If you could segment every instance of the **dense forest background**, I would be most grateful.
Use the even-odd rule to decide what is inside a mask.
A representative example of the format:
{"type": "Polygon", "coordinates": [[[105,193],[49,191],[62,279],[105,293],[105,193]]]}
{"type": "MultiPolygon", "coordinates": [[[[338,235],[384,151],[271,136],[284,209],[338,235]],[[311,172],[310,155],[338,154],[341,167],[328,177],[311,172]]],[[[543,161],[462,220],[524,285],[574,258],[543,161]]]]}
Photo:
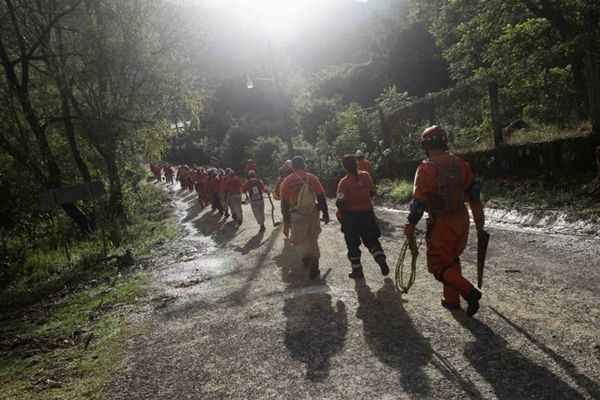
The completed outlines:
{"type": "Polygon", "coordinates": [[[551,140],[560,136],[600,134],[600,5],[594,0],[454,0],[353,0],[299,1],[293,14],[270,14],[242,2],[145,0],[4,0],[0,2],[0,223],[1,249],[0,276],[6,281],[22,268],[28,255],[57,247],[55,236],[66,242],[97,237],[100,226],[105,227],[112,246],[119,246],[144,199],[139,183],[145,176],[144,163],[158,160],[199,165],[212,164],[240,169],[248,158],[256,159],[264,177],[274,177],[282,161],[294,154],[304,154],[311,168],[327,180],[339,175],[339,156],[362,148],[383,175],[385,162],[418,158],[420,154],[415,138],[426,124],[441,123],[450,131],[453,149],[469,151],[520,141],[551,140]],[[92,181],[103,181],[108,194],[92,202],[63,203],[60,210],[40,211],[39,195],[49,190],[92,181]]]}

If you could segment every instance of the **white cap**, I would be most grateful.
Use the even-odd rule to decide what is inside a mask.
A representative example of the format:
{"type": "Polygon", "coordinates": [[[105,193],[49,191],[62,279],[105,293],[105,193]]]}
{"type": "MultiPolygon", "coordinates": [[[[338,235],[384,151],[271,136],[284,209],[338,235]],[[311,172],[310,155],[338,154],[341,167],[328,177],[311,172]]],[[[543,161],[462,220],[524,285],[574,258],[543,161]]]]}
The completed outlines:
{"type": "Polygon", "coordinates": [[[364,156],[364,154],[361,150],[357,150],[355,154],[356,157],[360,157],[364,156]]]}

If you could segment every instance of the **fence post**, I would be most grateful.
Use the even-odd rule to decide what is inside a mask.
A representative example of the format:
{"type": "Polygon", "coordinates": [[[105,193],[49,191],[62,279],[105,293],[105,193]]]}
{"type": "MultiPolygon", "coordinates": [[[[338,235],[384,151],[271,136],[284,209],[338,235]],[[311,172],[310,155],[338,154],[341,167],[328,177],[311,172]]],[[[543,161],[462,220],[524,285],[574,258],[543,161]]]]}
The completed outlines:
{"type": "Polygon", "coordinates": [[[494,144],[497,149],[503,145],[502,124],[500,120],[499,104],[498,93],[498,85],[496,81],[492,80],[488,82],[488,89],[490,104],[491,118],[494,131],[494,144]]]}

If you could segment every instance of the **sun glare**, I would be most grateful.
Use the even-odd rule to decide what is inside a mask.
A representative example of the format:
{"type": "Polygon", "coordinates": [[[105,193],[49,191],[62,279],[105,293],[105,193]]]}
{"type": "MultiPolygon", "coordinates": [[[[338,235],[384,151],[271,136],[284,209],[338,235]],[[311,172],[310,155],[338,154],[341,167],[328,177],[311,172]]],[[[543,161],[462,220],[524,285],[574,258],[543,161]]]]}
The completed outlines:
{"type": "MultiPolygon", "coordinates": [[[[275,41],[283,40],[305,30],[324,8],[327,8],[329,0],[179,0],[185,2],[201,4],[205,7],[220,9],[229,12],[243,24],[256,32],[260,31],[275,41]]],[[[355,2],[365,3],[369,0],[345,0],[350,3],[355,2]]]]}
{"type": "Polygon", "coordinates": [[[243,7],[256,12],[256,13],[265,17],[290,17],[308,6],[312,3],[317,3],[313,0],[241,0],[237,3],[243,7]]]}

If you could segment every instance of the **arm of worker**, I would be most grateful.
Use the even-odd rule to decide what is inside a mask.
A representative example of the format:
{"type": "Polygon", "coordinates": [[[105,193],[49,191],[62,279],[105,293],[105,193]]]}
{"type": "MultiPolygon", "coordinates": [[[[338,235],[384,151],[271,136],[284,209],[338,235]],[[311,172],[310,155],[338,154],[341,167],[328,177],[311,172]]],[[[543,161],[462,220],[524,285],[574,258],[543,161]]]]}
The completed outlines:
{"type": "Polygon", "coordinates": [[[338,184],[336,195],[336,208],[337,206],[339,212],[342,212],[345,207],[346,203],[345,198],[345,184],[346,180],[344,177],[338,184]]]}
{"type": "Polygon", "coordinates": [[[409,214],[407,218],[407,223],[404,230],[407,237],[412,237],[415,232],[416,226],[422,218],[426,208],[427,193],[430,193],[436,189],[431,188],[435,184],[435,180],[432,175],[426,164],[421,164],[417,170],[416,174],[412,199],[409,205],[409,214]]]}
{"type": "Polygon", "coordinates": [[[325,196],[325,191],[321,183],[315,176],[309,175],[308,181],[312,188],[316,196],[319,210],[322,212],[324,224],[329,224],[330,220],[327,203],[325,196]]]}
{"type": "Polygon", "coordinates": [[[324,223],[327,224],[331,221],[330,220],[327,203],[325,196],[323,193],[317,195],[317,198],[318,206],[322,213],[324,223]]]}

